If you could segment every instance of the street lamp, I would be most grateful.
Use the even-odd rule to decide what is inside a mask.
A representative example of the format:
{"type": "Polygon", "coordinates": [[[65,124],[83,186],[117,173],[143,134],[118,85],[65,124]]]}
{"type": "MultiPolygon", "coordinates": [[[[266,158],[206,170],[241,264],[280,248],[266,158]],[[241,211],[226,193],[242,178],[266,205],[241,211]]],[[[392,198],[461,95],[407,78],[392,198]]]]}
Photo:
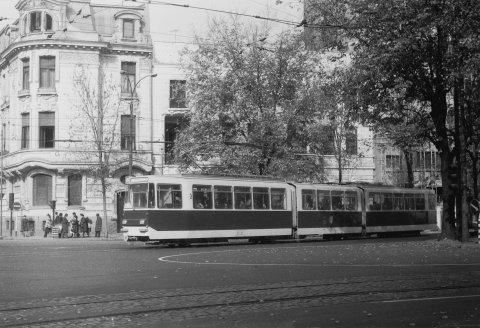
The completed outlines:
{"type": "MultiPolygon", "coordinates": [[[[137,87],[142,80],[148,77],[152,77],[153,78],[157,76],[156,72],[155,74],[149,74],[139,79],[132,88],[132,85],[129,77],[127,75],[126,79],[128,82],[129,87],[131,95],[130,96],[130,127],[129,148],[129,176],[133,176],[133,136],[134,132],[133,125],[133,100],[135,93],[137,87]]],[[[122,70],[121,74],[126,76],[126,71],[122,70]]]]}

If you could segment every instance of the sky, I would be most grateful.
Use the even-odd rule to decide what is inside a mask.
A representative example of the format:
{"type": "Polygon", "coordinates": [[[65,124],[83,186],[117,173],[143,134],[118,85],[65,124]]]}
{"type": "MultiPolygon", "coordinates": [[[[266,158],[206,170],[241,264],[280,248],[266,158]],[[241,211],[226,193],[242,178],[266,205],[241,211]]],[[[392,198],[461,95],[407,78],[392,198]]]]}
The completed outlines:
{"type": "MultiPolygon", "coordinates": [[[[171,41],[172,39],[182,42],[186,41],[192,36],[194,32],[201,32],[206,26],[206,22],[213,17],[222,17],[228,20],[229,14],[210,11],[205,9],[211,9],[240,13],[246,15],[254,15],[264,17],[280,19],[296,22],[301,22],[303,13],[298,0],[285,0],[281,1],[275,0],[166,0],[165,2],[181,5],[187,5],[206,8],[202,9],[186,8],[177,6],[165,5],[159,4],[160,0],[151,0],[151,31],[152,39],[157,42],[171,41]]],[[[11,22],[18,17],[18,11],[14,8],[18,0],[0,0],[0,17],[6,17],[11,20],[5,21],[0,21],[0,28],[4,26],[6,22],[11,22]]],[[[99,4],[123,4],[128,5],[133,3],[125,0],[91,0],[92,3],[99,4]]],[[[278,23],[272,23],[271,28],[275,30],[295,27],[278,23]]],[[[265,23],[265,20],[252,18],[242,18],[255,24],[260,24],[265,23]]],[[[143,2],[146,0],[138,0],[138,2],[143,2]]]]}

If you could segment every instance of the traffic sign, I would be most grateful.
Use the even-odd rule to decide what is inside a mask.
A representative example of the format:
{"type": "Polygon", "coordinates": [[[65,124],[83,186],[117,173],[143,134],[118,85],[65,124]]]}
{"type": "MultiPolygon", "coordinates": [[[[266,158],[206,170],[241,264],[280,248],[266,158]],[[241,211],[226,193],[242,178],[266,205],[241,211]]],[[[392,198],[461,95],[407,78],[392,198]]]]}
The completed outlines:
{"type": "Polygon", "coordinates": [[[21,203],[19,202],[14,202],[13,207],[13,209],[18,210],[22,209],[21,208],[21,203]]]}

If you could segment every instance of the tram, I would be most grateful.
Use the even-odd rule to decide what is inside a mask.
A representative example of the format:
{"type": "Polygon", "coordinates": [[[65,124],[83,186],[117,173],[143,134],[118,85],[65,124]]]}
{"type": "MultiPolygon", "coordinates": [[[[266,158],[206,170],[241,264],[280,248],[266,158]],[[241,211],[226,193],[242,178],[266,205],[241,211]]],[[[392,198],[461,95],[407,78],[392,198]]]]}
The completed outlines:
{"type": "Polygon", "coordinates": [[[171,175],[169,176],[148,176],[132,177],[127,181],[128,193],[125,202],[122,232],[126,241],[136,241],[182,245],[194,242],[224,241],[237,238],[248,239],[253,242],[269,241],[279,239],[300,239],[310,236],[321,236],[326,239],[357,235],[377,235],[409,232],[418,234],[424,230],[436,230],[436,195],[430,190],[393,188],[368,186],[291,183],[279,179],[263,178],[246,178],[222,176],[187,175],[171,175]]]}

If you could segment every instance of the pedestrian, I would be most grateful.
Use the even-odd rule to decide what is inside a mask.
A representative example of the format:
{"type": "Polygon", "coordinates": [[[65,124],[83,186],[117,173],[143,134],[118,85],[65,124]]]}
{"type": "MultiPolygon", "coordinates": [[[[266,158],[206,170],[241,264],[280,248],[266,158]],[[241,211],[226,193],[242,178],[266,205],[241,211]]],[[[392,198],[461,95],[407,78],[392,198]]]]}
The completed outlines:
{"type": "Polygon", "coordinates": [[[88,238],[89,237],[89,233],[88,228],[89,230],[88,221],[89,220],[87,217],[86,218],[82,212],[80,215],[81,219],[80,220],[80,229],[82,233],[82,238],[86,237],[85,236],[86,233],[88,238]]]}
{"type": "Polygon", "coordinates": [[[44,237],[45,239],[50,232],[51,234],[52,228],[52,223],[53,225],[52,219],[50,215],[51,214],[47,214],[47,219],[45,225],[44,233],[44,237]]]}
{"type": "Polygon", "coordinates": [[[58,229],[58,238],[62,238],[63,226],[63,213],[59,213],[57,221],[58,229]]]}
{"type": "Polygon", "coordinates": [[[62,225],[62,238],[68,238],[68,232],[69,224],[68,217],[68,213],[66,213],[63,218],[61,223],[62,225]]]}
{"type": "Polygon", "coordinates": [[[95,221],[95,237],[100,237],[100,233],[102,232],[102,217],[101,219],[100,214],[97,213],[97,219],[95,221]]]}
{"type": "Polygon", "coordinates": [[[75,212],[73,212],[73,218],[71,222],[72,228],[72,233],[74,238],[79,238],[80,234],[79,233],[79,223],[78,218],[75,212]]]}

